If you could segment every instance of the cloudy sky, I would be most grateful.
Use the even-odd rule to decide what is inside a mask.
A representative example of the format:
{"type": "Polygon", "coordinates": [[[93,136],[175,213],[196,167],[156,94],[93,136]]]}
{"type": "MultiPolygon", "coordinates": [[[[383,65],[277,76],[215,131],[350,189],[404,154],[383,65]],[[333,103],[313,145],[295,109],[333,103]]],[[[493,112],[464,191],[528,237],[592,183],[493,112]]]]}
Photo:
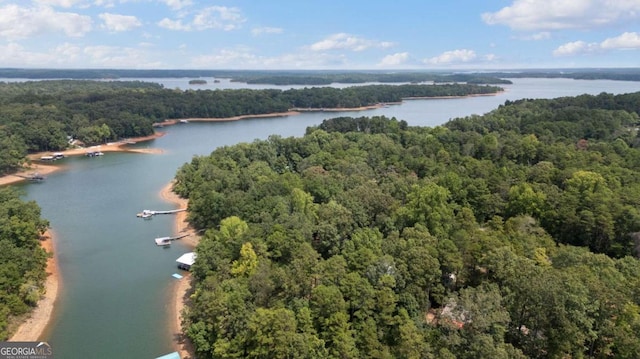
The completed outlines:
{"type": "Polygon", "coordinates": [[[451,0],[439,1],[417,0],[272,0],[0,0],[0,67],[99,68],[243,69],[480,69],[572,67],[640,67],[640,0],[451,0]]]}

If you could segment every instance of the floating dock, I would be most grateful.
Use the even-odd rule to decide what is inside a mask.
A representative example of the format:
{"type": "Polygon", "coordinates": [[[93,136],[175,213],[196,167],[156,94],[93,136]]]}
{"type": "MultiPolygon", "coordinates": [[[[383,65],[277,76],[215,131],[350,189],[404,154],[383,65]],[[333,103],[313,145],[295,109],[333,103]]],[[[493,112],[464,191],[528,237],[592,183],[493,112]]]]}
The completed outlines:
{"type": "Polygon", "coordinates": [[[146,209],[136,215],[138,217],[145,218],[149,218],[150,216],[164,214],[172,214],[184,211],[186,211],[186,207],[182,209],[170,210],[162,211],[152,210],[148,210],[146,209]]]}
{"type": "Polygon", "coordinates": [[[173,240],[178,240],[187,236],[188,236],[188,234],[184,234],[182,235],[177,236],[169,237],[171,236],[163,237],[158,237],[154,239],[156,245],[159,246],[169,246],[173,240]]]}

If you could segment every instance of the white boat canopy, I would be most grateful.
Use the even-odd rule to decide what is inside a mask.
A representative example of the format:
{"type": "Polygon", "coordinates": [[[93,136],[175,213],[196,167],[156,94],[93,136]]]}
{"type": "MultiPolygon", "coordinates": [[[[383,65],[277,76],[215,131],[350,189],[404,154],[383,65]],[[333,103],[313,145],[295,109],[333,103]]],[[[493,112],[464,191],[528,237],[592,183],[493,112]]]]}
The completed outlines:
{"type": "Polygon", "coordinates": [[[195,261],[196,255],[194,252],[188,252],[179,257],[176,261],[177,262],[184,265],[189,266],[189,267],[193,265],[195,261]]]}

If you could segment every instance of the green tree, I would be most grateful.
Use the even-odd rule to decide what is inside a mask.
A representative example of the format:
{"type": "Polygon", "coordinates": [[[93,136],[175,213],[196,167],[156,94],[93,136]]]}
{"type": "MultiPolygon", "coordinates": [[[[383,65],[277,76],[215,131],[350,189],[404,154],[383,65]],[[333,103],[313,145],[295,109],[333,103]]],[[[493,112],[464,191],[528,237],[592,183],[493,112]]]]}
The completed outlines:
{"type": "Polygon", "coordinates": [[[245,242],[242,246],[240,250],[240,258],[232,263],[231,273],[235,275],[242,276],[248,276],[252,275],[255,271],[258,265],[258,257],[253,249],[253,245],[249,242],[245,242]]]}

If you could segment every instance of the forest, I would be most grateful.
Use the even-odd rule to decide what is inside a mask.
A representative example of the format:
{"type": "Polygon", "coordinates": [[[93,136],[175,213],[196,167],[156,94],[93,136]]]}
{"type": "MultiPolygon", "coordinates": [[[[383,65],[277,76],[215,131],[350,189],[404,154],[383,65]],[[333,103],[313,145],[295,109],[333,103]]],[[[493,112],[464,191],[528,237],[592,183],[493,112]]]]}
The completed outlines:
{"type": "Polygon", "coordinates": [[[462,84],[420,85],[383,85],[359,86],[341,89],[316,87],[297,90],[194,90],[184,91],[164,88],[159,84],[136,81],[98,81],[52,80],[15,83],[0,83],[0,175],[17,171],[25,162],[27,153],[65,150],[72,139],[87,145],[94,145],[126,138],[151,135],[154,131],[153,124],[167,119],[225,117],[285,112],[292,108],[335,108],[367,106],[383,102],[397,102],[409,97],[460,96],[472,94],[487,94],[502,91],[499,87],[462,84]]]}
{"type": "Polygon", "coordinates": [[[58,79],[110,79],[133,78],[164,78],[207,77],[228,78],[236,82],[259,83],[278,85],[290,85],[294,84],[315,86],[322,85],[328,85],[335,82],[346,83],[360,83],[371,82],[392,83],[433,81],[434,82],[465,82],[471,84],[506,84],[512,82],[497,77],[478,73],[469,74],[437,72],[410,72],[356,71],[347,72],[302,70],[296,71],[260,70],[146,70],[124,69],[22,69],[6,68],[0,70],[0,78],[58,79]]]}
{"type": "Polygon", "coordinates": [[[592,80],[640,81],[640,68],[568,69],[528,69],[520,71],[497,71],[470,72],[428,71],[376,71],[364,70],[360,71],[308,70],[238,70],[132,69],[44,69],[22,68],[0,68],[0,78],[41,79],[92,79],[99,80],[108,79],[145,78],[186,78],[209,77],[224,78],[239,82],[290,85],[294,84],[315,86],[336,83],[362,83],[371,82],[392,83],[415,82],[465,82],[471,84],[510,84],[509,78],[562,78],[592,80]]]}
{"type": "Polygon", "coordinates": [[[508,102],[486,115],[455,119],[439,127],[413,127],[401,120],[386,117],[334,118],[310,129],[300,138],[278,136],[216,149],[208,156],[196,156],[176,172],[175,192],[189,200],[189,222],[203,232],[192,271],[196,286],[182,324],[201,358],[640,358],[640,263],[637,258],[640,241],[640,145],[639,128],[640,94],[603,95],[508,102]]]}
{"type": "Polygon", "coordinates": [[[49,226],[49,222],[41,218],[39,205],[32,201],[26,202],[20,199],[19,194],[11,188],[0,188],[0,340],[7,340],[10,329],[10,324],[15,324],[15,318],[24,315],[33,309],[43,294],[43,285],[46,278],[45,268],[48,255],[40,244],[40,239],[49,226]]]}

